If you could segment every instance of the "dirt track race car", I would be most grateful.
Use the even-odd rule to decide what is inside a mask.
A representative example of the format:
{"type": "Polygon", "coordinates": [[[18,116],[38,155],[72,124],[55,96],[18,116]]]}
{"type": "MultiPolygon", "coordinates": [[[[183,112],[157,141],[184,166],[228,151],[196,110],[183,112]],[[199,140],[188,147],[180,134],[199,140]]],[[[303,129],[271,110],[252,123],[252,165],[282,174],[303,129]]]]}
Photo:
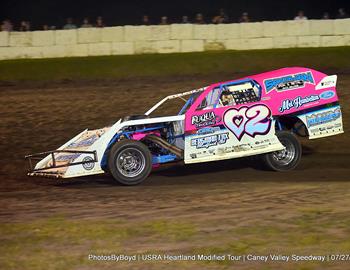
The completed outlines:
{"type": "Polygon", "coordinates": [[[106,173],[110,173],[116,181],[124,185],[135,185],[145,180],[154,168],[169,162],[182,161],[186,164],[213,161],[259,155],[260,159],[269,169],[277,171],[287,171],[296,167],[301,159],[301,146],[298,136],[314,139],[343,133],[342,115],[336,91],[337,75],[330,76],[308,68],[292,67],[267,72],[231,81],[218,83],[202,88],[166,97],[152,107],[143,115],[132,115],[119,120],[111,126],[95,130],[86,129],[56,150],[26,156],[30,167],[28,175],[67,178],[106,173]],[[165,105],[170,99],[183,99],[184,104],[177,115],[157,117],[152,116],[159,107],[165,105]],[[41,160],[35,164],[32,162],[41,160]]]}

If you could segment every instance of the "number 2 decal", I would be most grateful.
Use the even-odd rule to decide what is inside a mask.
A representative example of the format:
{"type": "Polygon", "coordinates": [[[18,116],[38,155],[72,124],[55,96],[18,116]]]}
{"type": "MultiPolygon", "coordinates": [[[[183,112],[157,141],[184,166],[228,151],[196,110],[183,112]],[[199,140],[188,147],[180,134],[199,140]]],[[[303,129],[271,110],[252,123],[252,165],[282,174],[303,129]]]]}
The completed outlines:
{"type": "Polygon", "coordinates": [[[257,135],[264,135],[268,133],[270,129],[272,120],[271,119],[271,111],[267,106],[263,105],[253,105],[252,107],[248,107],[244,106],[238,109],[232,108],[227,110],[224,114],[223,120],[225,125],[236,137],[239,140],[246,134],[254,138],[256,134],[257,135]]]}

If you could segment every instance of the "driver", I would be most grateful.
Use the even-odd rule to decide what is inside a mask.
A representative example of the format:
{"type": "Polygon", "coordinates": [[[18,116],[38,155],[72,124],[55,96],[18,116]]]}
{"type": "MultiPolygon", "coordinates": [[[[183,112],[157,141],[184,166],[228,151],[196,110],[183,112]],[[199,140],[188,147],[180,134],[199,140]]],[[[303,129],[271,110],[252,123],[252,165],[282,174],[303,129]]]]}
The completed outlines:
{"type": "Polygon", "coordinates": [[[224,106],[235,105],[234,102],[234,100],[232,94],[229,90],[224,90],[221,95],[221,98],[220,98],[223,105],[224,106]]]}

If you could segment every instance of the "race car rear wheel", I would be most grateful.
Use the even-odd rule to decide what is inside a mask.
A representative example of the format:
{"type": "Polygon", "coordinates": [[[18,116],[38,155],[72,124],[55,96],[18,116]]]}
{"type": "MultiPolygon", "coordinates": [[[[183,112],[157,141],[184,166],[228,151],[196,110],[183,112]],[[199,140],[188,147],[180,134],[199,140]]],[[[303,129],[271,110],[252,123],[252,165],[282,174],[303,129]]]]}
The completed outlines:
{"type": "Polygon", "coordinates": [[[281,131],[276,134],[283,146],[285,146],[285,149],[265,154],[263,157],[263,161],[268,169],[276,171],[288,171],[294,169],[299,163],[301,159],[302,150],[301,145],[294,134],[290,132],[285,131],[281,131]]]}
{"type": "Polygon", "coordinates": [[[150,152],[146,145],[140,142],[131,140],[122,140],[114,145],[111,150],[109,154],[108,164],[109,170],[115,180],[119,183],[123,185],[135,185],[139,184],[147,178],[151,171],[152,167],[152,157],[150,152]]]}

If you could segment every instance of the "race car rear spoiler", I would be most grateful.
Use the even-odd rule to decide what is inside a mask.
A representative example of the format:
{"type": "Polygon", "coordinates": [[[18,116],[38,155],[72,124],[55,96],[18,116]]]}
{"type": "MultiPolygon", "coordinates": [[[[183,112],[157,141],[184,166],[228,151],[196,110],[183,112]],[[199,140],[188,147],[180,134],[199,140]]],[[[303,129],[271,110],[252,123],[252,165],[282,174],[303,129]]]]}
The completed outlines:
{"type": "Polygon", "coordinates": [[[49,176],[59,178],[60,174],[59,170],[53,170],[56,169],[77,165],[86,164],[90,164],[93,162],[97,162],[98,160],[96,151],[89,151],[67,150],[55,150],[51,151],[48,151],[29,155],[25,156],[25,159],[28,160],[29,169],[28,171],[28,175],[49,176]],[[61,154],[63,153],[73,154],[78,155],[85,154],[89,154],[93,157],[87,160],[83,160],[79,162],[75,162],[67,161],[62,164],[62,162],[58,162],[54,154],[61,154]],[[35,168],[35,164],[33,162],[42,160],[43,158],[51,155],[51,160],[50,165],[45,166],[37,168],[35,168]]]}

